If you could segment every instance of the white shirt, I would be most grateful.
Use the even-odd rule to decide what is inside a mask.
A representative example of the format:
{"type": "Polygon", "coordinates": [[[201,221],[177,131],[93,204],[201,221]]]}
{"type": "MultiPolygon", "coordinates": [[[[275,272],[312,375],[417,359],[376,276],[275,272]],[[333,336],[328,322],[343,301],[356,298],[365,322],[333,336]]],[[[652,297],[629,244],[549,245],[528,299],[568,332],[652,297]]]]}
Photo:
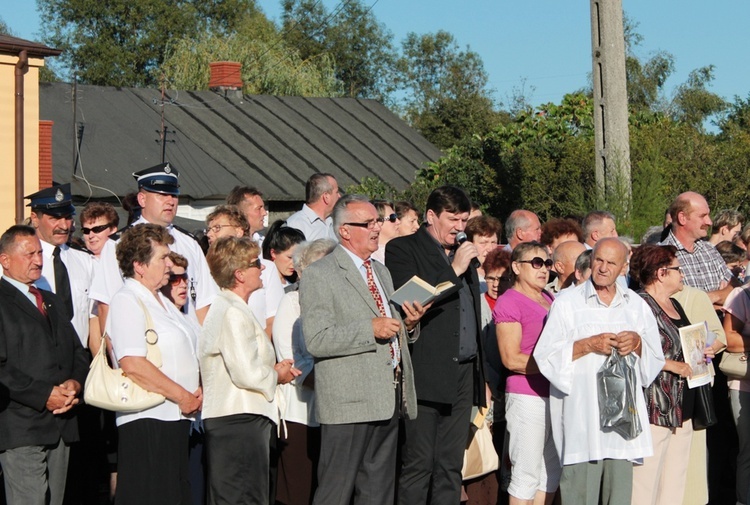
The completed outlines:
{"type": "Polygon", "coordinates": [[[304,204],[301,210],[291,215],[286,222],[287,226],[300,230],[304,234],[307,241],[312,241],[318,239],[330,239],[338,241],[333,230],[333,222],[330,216],[324,220],[319,217],[307,204],[304,204]]]}
{"type": "MultiPolygon", "coordinates": [[[[210,305],[218,292],[218,287],[211,276],[205,257],[199,245],[193,238],[178,230],[169,224],[166,228],[174,239],[174,243],[169,246],[170,250],[182,255],[188,260],[187,272],[189,277],[188,292],[188,315],[196,321],[198,321],[194,311],[210,305]]],[[[104,256],[104,250],[99,261],[101,269],[108,271],[101,276],[103,279],[92,288],[94,299],[108,305],[113,295],[122,287],[122,279],[115,255],[104,256]],[[119,284],[115,280],[119,276],[121,280],[119,284]]],[[[142,216],[133,225],[148,223],[142,216]]]]}
{"type": "Polygon", "coordinates": [[[549,316],[533,354],[540,371],[550,382],[550,410],[553,435],[558,454],[563,465],[607,459],[636,460],[653,455],[653,449],[648,416],[644,396],[640,394],[636,397],[638,413],[643,430],[639,436],[629,442],[615,432],[604,433],[600,427],[596,375],[607,356],[590,353],[576,360],[572,359],[574,342],[604,332],[635,331],[642,339],[642,355],[637,360],[638,391],[652,383],[662,368],[664,361],[657,324],[650,307],[636,294],[616,284],[616,294],[610,306],[603,305],[590,280],[577,287],[564,290],[552,304],[549,316]]]}
{"type": "MultiPolygon", "coordinates": [[[[73,249],[63,243],[60,247],[60,258],[67,268],[70,284],[73,308],[73,316],[71,321],[84,348],[88,348],[89,321],[92,316],[90,292],[90,288],[95,279],[93,255],[73,249]]],[[[40,289],[56,292],[53,257],[55,246],[40,239],[42,246],[43,260],[42,277],[34,283],[40,289]]]]}
{"type": "MultiPolygon", "coordinates": [[[[158,337],[157,344],[161,353],[163,364],[159,371],[191,393],[197,390],[200,384],[199,375],[199,364],[196,352],[197,336],[189,322],[166,297],[159,292],[160,305],[153,293],[135,279],[126,279],[122,288],[112,297],[106,326],[106,330],[111,339],[116,361],[128,356],[145,357],[147,352],[145,338],[145,332],[147,328],[145,314],[137,299],[141,300],[148,310],[158,337]]],[[[117,426],[139,419],[149,418],[170,421],[185,419],[176,403],[168,400],[159,405],[136,413],[117,413],[117,426]]]]}
{"type": "Polygon", "coordinates": [[[273,261],[268,260],[261,258],[261,263],[266,268],[262,271],[261,276],[263,287],[252,292],[248,300],[248,304],[261,327],[265,330],[267,325],[266,321],[270,318],[275,317],[277,312],[280,301],[284,294],[284,288],[279,277],[278,270],[273,261]]]}
{"type": "Polygon", "coordinates": [[[302,384],[313,369],[314,360],[307,350],[302,333],[300,314],[299,295],[298,290],[283,295],[273,326],[274,345],[277,358],[279,362],[285,359],[293,359],[295,368],[299,369],[302,373],[291,382],[280,386],[286,400],[286,420],[310,426],[318,426],[314,413],[315,403],[315,397],[314,390],[302,384]]]}

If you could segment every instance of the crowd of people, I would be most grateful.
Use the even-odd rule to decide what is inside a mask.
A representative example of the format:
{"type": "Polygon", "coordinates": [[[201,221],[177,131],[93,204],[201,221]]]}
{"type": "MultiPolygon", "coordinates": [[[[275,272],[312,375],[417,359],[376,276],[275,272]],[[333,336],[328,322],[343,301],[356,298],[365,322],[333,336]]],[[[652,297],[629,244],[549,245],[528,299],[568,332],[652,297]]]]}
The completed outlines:
{"type": "Polygon", "coordinates": [[[664,220],[637,242],[617,235],[616,216],[604,211],[542,222],[532,210],[515,209],[504,223],[480,211],[460,188],[445,185],[432,191],[422,211],[410,204],[342,194],[332,174],[315,174],[306,183],[306,202],[299,211],[266,227],[267,210],[260,190],[237,186],[208,216],[200,238],[174,225],[179,200],[179,172],[167,162],[133,174],[138,187],[124,229],[112,204],[90,202],[79,215],[79,244],[69,185],[49,187],[29,196],[30,221],[7,229],[0,238],[0,454],[6,503],[227,504],[488,504],[691,504],[721,503],[722,477],[736,472],[734,503],[749,504],[750,464],[750,378],[712,377],[721,353],[750,351],[750,289],[745,283],[750,228],[737,211],[719,211],[712,222],[706,198],[692,191],[676,196],[664,220]],[[165,399],[148,409],[104,411],[82,403],[88,364],[103,345],[111,363],[141,388],[165,399]],[[601,369],[621,359],[638,393],[631,400],[629,420],[637,428],[629,435],[602,422],[601,369]],[[488,415],[500,464],[471,481],[463,478],[464,457],[475,430],[471,425],[478,410],[488,415]],[[416,277],[433,286],[450,285],[435,300],[392,302],[393,293],[416,277]],[[684,328],[703,325],[703,340],[686,341],[684,328]]]}

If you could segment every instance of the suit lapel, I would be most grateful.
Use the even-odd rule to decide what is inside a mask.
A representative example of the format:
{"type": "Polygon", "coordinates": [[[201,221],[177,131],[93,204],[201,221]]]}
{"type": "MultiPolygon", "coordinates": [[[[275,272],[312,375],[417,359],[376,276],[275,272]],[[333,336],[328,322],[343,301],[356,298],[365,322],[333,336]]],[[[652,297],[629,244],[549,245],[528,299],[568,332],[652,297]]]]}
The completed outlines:
{"type": "MultiPolygon", "coordinates": [[[[3,292],[16,307],[27,315],[39,321],[46,329],[50,329],[49,321],[41,314],[36,306],[18,289],[4,279],[0,279],[0,288],[3,292]]],[[[51,337],[51,332],[47,332],[51,337]]],[[[46,298],[44,303],[47,303],[46,298]]]]}
{"type": "Polygon", "coordinates": [[[345,271],[345,279],[350,283],[376,316],[380,317],[380,312],[370,291],[361,273],[356,266],[342,245],[334,250],[334,254],[340,267],[345,271]]]}

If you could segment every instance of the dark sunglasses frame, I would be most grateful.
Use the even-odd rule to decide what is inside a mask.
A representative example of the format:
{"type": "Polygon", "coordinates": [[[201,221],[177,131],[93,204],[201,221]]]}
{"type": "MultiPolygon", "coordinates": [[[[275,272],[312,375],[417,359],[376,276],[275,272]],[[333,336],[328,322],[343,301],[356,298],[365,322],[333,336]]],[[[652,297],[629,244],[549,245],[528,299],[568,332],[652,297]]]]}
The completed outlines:
{"type": "Polygon", "coordinates": [[[87,227],[82,227],[81,230],[84,235],[87,235],[93,232],[93,233],[97,234],[102,232],[110,228],[111,224],[109,223],[107,224],[101,225],[89,228],[87,227]]]}
{"type": "Polygon", "coordinates": [[[519,260],[515,262],[520,263],[528,263],[535,269],[541,269],[542,266],[546,266],[549,270],[555,263],[550,259],[545,260],[540,257],[535,257],[530,260],[519,260]]]}
{"type": "Polygon", "coordinates": [[[185,273],[181,274],[170,274],[169,277],[169,283],[172,285],[178,285],[183,279],[188,285],[189,281],[189,277],[186,271],[185,273]]]}
{"type": "Polygon", "coordinates": [[[247,267],[248,268],[256,268],[260,269],[262,264],[261,261],[260,257],[257,257],[256,259],[251,262],[250,263],[247,267]]]}

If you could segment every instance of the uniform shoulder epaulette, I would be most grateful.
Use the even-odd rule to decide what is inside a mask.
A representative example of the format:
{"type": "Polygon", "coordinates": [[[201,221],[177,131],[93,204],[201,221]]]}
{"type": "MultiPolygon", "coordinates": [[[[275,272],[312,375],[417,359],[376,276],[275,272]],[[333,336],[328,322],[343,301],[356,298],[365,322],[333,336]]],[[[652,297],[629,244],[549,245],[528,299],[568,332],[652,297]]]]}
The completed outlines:
{"type": "Polygon", "coordinates": [[[188,236],[197,242],[199,242],[198,238],[192,233],[183,228],[173,224],[173,228],[188,236]]]}

